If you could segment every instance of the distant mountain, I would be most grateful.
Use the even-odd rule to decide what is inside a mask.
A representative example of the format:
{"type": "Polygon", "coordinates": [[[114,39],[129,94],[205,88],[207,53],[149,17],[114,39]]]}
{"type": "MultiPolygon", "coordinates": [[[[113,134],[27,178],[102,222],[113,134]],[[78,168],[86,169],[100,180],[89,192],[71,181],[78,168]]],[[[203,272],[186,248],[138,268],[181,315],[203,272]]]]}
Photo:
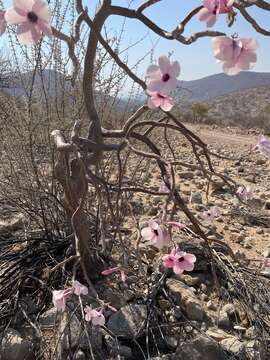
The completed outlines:
{"type": "Polygon", "coordinates": [[[213,98],[231,93],[242,90],[259,87],[270,87],[270,73],[254,72],[246,71],[234,76],[229,76],[222,73],[214,75],[208,76],[204,78],[198,80],[188,81],[183,81],[179,82],[179,87],[177,93],[180,98],[185,101],[192,102],[196,102],[207,101],[213,98]]]}

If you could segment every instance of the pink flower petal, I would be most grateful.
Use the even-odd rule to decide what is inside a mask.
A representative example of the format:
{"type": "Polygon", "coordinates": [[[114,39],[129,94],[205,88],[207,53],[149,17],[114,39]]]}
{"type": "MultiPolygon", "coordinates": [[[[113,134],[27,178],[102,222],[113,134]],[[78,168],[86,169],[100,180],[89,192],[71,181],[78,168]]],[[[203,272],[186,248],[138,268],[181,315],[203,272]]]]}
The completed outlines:
{"type": "Polygon", "coordinates": [[[43,0],[35,0],[34,3],[32,10],[32,11],[36,13],[41,20],[46,23],[50,23],[51,21],[51,12],[49,7],[47,1],[43,0]]]}
{"type": "Polygon", "coordinates": [[[147,77],[151,77],[151,79],[160,79],[161,74],[160,71],[159,67],[156,65],[151,65],[147,68],[146,75],[147,77]]]}
{"type": "Polygon", "coordinates": [[[191,263],[195,263],[196,261],[196,256],[193,254],[187,253],[185,256],[185,260],[186,260],[191,263]]]}
{"type": "Polygon", "coordinates": [[[171,67],[170,72],[169,72],[171,76],[176,78],[180,75],[181,69],[180,65],[178,61],[173,61],[171,65],[171,67]]]}
{"type": "Polygon", "coordinates": [[[181,262],[179,266],[181,266],[182,269],[186,271],[192,271],[194,268],[194,263],[190,263],[190,262],[186,260],[186,256],[185,259],[185,260],[181,262]]]}
{"type": "Polygon", "coordinates": [[[20,24],[28,21],[26,16],[21,14],[14,8],[9,8],[5,13],[5,19],[7,23],[7,24],[11,25],[16,24],[20,24]]]}
{"type": "Polygon", "coordinates": [[[170,72],[171,64],[170,59],[166,56],[160,56],[158,61],[159,63],[159,67],[162,73],[165,74],[170,72]]]}
{"type": "Polygon", "coordinates": [[[17,9],[27,13],[27,12],[31,11],[34,3],[34,0],[13,0],[13,7],[17,9]]]}
{"type": "Polygon", "coordinates": [[[143,228],[141,231],[141,234],[144,239],[147,240],[151,240],[153,236],[153,233],[151,228],[149,227],[145,227],[147,228],[143,228]]]}
{"type": "Polygon", "coordinates": [[[184,270],[180,265],[180,263],[175,263],[173,269],[174,273],[178,275],[183,273],[184,271],[184,270]]]}
{"type": "Polygon", "coordinates": [[[161,103],[160,108],[164,111],[170,111],[172,109],[173,105],[173,103],[171,99],[169,98],[165,99],[163,99],[162,104],[161,103]]]}
{"type": "Polygon", "coordinates": [[[214,11],[216,5],[216,1],[214,0],[203,0],[203,6],[211,12],[213,12],[213,9],[214,11]]]}
{"type": "Polygon", "coordinates": [[[47,23],[41,20],[38,20],[37,27],[38,25],[38,27],[46,36],[51,37],[52,37],[53,34],[51,26],[47,23]]]}
{"type": "Polygon", "coordinates": [[[28,22],[19,25],[17,31],[17,36],[19,41],[23,44],[27,45],[31,45],[35,44],[39,41],[42,36],[42,35],[41,31],[38,30],[36,26],[28,22]]]}
{"type": "Polygon", "coordinates": [[[101,272],[101,274],[106,276],[109,275],[110,275],[118,271],[119,269],[119,267],[113,267],[115,268],[110,268],[105,270],[101,272]]]}

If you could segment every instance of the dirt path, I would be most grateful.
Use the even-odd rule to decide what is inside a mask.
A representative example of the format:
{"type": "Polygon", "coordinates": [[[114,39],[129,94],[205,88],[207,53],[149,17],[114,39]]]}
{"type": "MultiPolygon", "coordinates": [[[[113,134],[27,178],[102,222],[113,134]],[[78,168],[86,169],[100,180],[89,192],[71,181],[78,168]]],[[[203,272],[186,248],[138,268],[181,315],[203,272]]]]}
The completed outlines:
{"type": "Polygon", "coordinates": [[[232,132],[225,128],[223,132],[221,129],[211,129],[202,125],[185,124],[189,129],[193,131],[202,138],[202,140],[209,144],[224,144],[228,145],[230,144],[235,147],[239,146],[244,147],[249,147],[256,144],[258,136],[252,135],[248,135],[236,134],[232,132]]]}

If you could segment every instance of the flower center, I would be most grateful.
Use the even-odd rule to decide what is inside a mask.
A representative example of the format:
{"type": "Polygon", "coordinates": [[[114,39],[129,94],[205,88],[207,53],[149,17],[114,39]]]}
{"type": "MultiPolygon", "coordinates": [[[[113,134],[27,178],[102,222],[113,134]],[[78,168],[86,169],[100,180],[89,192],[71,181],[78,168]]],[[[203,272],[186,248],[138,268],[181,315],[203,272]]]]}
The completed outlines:
{"type": "Polygon", "coordinates": [[[162,81],[166,82],[170,79],[170,75],[167,73],[165,74],[163,74],[162,79],[162,81]]]}
{"type": "Polygon", "coordinates": [[[162,95],[158,93],[158,95],[157,93],[158,98],[164,99],[166,98],[162,95]]]}
{"type": "Polygon", "coordinates": [[[158,232],[156,229],[154,230],[153,231],[156,236],[158,236],[158,232]]]}
{"type": "Polygon", "coordinates": [[[178,260],[179,263],[180,261],[180,263],[184,261],[185,260],[184,257],[180,257],[178,260]]]}
{"type": "Polygon", "coordinates": [[[38,19],[38,16],[32,11],[28,13],[27,16],[28,20],[32,23],[37,23],[38,19]]]}

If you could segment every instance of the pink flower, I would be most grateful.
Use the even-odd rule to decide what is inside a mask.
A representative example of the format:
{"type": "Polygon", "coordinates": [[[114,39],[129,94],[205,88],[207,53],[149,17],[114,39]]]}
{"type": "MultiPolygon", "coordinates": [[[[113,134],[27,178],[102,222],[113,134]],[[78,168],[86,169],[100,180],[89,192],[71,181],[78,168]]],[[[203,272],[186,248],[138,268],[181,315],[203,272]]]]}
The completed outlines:
{"type": "Polygon", "coordinates": [[[142,229],[141,232],[142,237],[146,240],[150,240],[152,245],[160,249],[169,244],[170,240],[167,230],[163,227],[161,227],[158,223],[151,219],[148,223],[149,226],[142,229]]]}
{"type": "Polygon", "coordinates": [[[21,43],[30,45],[38,42],[42,36],[42,32],[43,33],[48,36],[52,36],[52,30],[50,25],[51,19],[51,13],[47,1],[43,0],[13,0],[13,6],[6,11],[5,16],[5,20],[9,25],[18,24],[17,33],[18,38],[21,43]]]}
{"type": "Polygon", "coordinates": [[[252,199],[254,195],[253,192],[249,186],[246,187],[242,186],[241,186],[237,189],[236,194],[240,197],[245,201],[251,200],[252,199]]]}
{"type": "Polygon", "coordinates": [[[229,13],[233,12],[232,3],[233,5],[234,0],[204,0],[203,3],[203,8],[199,11],[198,16],[200,21],[205,21],[207,25],[207,27],[212,27],[216,22],[218,18],[218,15],[221,14],[229,13]]]}
{"type": "Polygon", "coordinates": [[[262,154],[268,157],[270,157],[270,142],[265,136],[261,135],[258,142],[253,148],[253,150],[257,150],[262,154]]]}
{"type": "Polygon", "coordinates": [[[72,284],[72,288],[75,295],[80,296],[81,294],[83,295],[87,295],[88,293],[88,288],[80,283],[79,281],[73,280],[72,284]]]}
{"type": "MultiPolygon", "coordinates": [[[[148,67],[146,75],[147,79],[147,90],[152,93],[158,93],[163,95],[167,95],[176,88],[177,84],[177,78],[180,73],[180,64],[176,61],[171,61],[167,56],[161,56],[158,61],[160,66],[152,65],[148,67]]],[[[154,107],[160,106],[159,104],[154,107]]]]}
{"type": "Polygon", "coordinates": [[[172,109],[173,105],[173,99],[170,97],[166,95],[163,95],[157,92],[151,92],[147,90],[147,94],[150,96],[148,100],[148,106],[150,109],[154,109],[159,107],[163,110],[165,111],[169,111],[172,109]]]}
{"type": "Polygon", "coordinates": [[[85,313],[85,319],[87,322],[92,321],[92,324],[96,326],[98,325],[100,326],[104,326],[105,324],[105,318],[103,314],[103,309],[101,309],[98,311],[94,309],[93,310],[90,306],[86,306],[84,309],[85,313]]]}
{"type": "Polygon", "coordinates": [[[212,222],[216,218],[220,216],[220,211],[218,207],[216,206],[211,207],[209,210],[203,212],[202,217],[203,215],[203,218],[207,220],[212,222]]]}
{"type": "Polygon", "coordinates": [[[192,271],[194,268],[194,263],[196,262],[196,258],[195,255],[191,254],[181,251],[177,248],[173,248],[170,254],[163,257],[163,264],[165,268],[173,268],[174,273],[177,274],[181,274],[185,271],[192,271]]]}
{"type": "Polygon", "coordinates": [[[0,35],[1,35],[5,32],[7,24],[5,18],[5,11],[0,10],[0,35]]]}
{"type": "Polygon", "coordinates": [[[66,288],[68,289],[61,290],[57,290],[53,291],[53,298],[52,300],[55,307],[59,310],[64,311],[65,309],[67,299],[72,295],[73,291],[73,289],[71,288],[66,288]]]}
{"type": "Polygon", "coordinates": [[[243,70],[248,70],[254,67],[256,63],[257,59],[256,51],[259,47],[258,43],[255,39],[249,38],[245,38],[235,39],[223,36],[219,37],[215,37],[213,40],[214,55],[218,60],[219,62],[223,63],[223,69],[226,74],[231,75],[235,75],[243,70]]]}

